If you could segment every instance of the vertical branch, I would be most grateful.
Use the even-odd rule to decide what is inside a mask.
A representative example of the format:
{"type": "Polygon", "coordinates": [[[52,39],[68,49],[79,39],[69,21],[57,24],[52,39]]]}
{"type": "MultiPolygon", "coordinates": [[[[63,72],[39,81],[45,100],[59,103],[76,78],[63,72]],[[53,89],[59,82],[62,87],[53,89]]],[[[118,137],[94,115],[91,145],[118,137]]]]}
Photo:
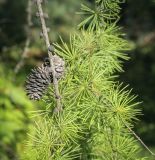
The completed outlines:
{"type": "Polygon", "coordinates": [[[57,105],[55,109],[56,113],[57,112],[62,110],[61,101],[61,97],[59,91],[58,85],[58,81],[56,77],[55,67],[53,59],[54,51],[51,51],[51,47],[48,34],[48,30],[47,29],[45,20],[43,11],[42,7],[42,3],[41,5],[42,1],[40,0],[36,0],[38,11],[40,19],[42,30],[43,36],[45,41],[46,47],[48,51],[49,61],[50,59],[50,65],[52,73],[53,79],[54,91],[57,105]]]}
{"type": "Polygon", "coordinates": [[[16,65],[14,69],[15,74],[17,74],[22,66],[24,65],[24,60],[27,56],[28,50],[29,52],[30,38],[31,40],[30,35],[30,29],[32,25],[32,1],[30,0],[28,0],[27,7],[27,23],[26,32],[27,36],[26,34],[27,37],[25,43],[23,52],[20,60],[16,65]]]}

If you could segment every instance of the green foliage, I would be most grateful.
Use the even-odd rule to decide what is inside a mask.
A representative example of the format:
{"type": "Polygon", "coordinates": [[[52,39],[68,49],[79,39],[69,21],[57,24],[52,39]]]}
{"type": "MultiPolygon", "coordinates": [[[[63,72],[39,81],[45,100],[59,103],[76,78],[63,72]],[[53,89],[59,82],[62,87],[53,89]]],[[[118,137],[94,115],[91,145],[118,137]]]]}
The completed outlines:
{"type": "Polygon", "coordinates": [[[122,1],[100,1],[96,1],[96,2],[96,6],[100,7],[95,11],[83,5],[84,14],[88,12],[88,17],[80,25],[81,28],[85,28],[86,24],[88,26],[86,30],[82,29],[77,33],[71,35],[69,46],[61,39],[62,44],[55,44],[57,54],[64,58],[66,63],[66,73],[63,79],[60,80],[59,85],[62,98],[63,107],[63,111],[58,113],[53,112],[56,104],[54,97],[53,89],[49,89],[48,93],[44,100],[47,102],[47,106],[45,110],[39,111],[37,115],[36,124],[34,127],[35,131],[30,136],[31,138],[23,159],[46,160],[68,160],[72,159],[93,160],[141,160],[145,158],[138,158],[138,154],[140,150],[136,140],[132,136],[126,126],[130,126],[132,128],[133,124],[137,119],[137,115],[141,113],[136,107],[139,103],[135,102],[135,96],[131,95],[131,90],[127,90],[127,87],[123,87],[123,85],[115,81],[115,73],[123,71],[122,66],[122,60],[128,60],[128,55],[122,52],[127,51],[131,48],[126,41],[122,39],[122,35],[115,22],[110,24],[111,20],[117,21],[118,14],[120,9],[117,5],[122,1]],[[101,11],[106,8],[109,11],[105,13],[101,11]],[[43,116],[39,115],[43,112],[43,116]]]}
{"type": "Polygon", "coordinates": [[[79,28],[80,27],[87,25],[89,22],[89,28],[92,29],[97,28],[101,25],[104,26],[106,22],[111,23],[112,21],[116,21],[116,18],[118,21],[119,16],[120,8],[119,4],[124,2],[124,0],[115,0],[117,1],[109,0],[96,0],[96,4],[94,9],[92,9],[84,5],[83,4],[81,8],[82,12],[78,12],[83,15],[87,15],[88,17],[83,21],[79,24],[79,28]]]}
{"type": "Polygon", "coordinates": [[[9,73],[7,76],[4,72],[4,68],[1,64],[0,75],[1,73],[0,86],[0,159],[6,160],[10,159],[13,160],[17,158],[18,154],[18,150],[19,148],[19,151],[22,146],[21,141],[26,138],[26,133],[28,129],[29,120],[28,115],[28,110],[32,109],[33,104],[29,101],[27,99],[24,92],[21,87],[16,87],[18,86],[13,85],[9,79],[6,79],[9,77],[9,73]]]}

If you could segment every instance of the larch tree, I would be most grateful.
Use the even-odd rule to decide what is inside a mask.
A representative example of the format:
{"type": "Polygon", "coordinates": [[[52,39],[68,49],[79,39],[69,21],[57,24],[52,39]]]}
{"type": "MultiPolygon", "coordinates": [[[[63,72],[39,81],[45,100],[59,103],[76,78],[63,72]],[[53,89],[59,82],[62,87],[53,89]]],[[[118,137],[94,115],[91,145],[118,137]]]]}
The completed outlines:
{"type": "Polygon", "coordinates": [[[47,104],[44,110],[40,110],[36,112],[37,118],[35,121],[34,130],[30,135],[30,139],[25,153],[23,157],[27,160],[114,160],[145,160],[139,156],[140,147],[136,140],[141,141],[132,129],[137,118],[140,113],[140,109],[136,106],[140,103],[135,101],[136,96],[131,93],[132,90],[128,90],[128,86],[124,86],[123,84],[118,82],[116,78],[118,73],[123,71],[122,65],[124,60],[129,60],[127,53],[130,48],[129,43],[122,37],[124,36],[117,24],[119,17],[121,0],[96,0],[94,4],[94,8],[89,8],[88,6],[82,5],[80,14],[84,15],[85,19],[78,25],[78,29],[76,33],[71,33],[69,45],[61,39],[61,44],[55,43],[51,45],[49,41],[46,25],[42,8],[42,1],[36,0],[36,4],[41,22],[42,29],[49,56],[42,66],[34,69],[28,78],[27,83],[27,91],[30,98],[35,100],[41,98],[45,90],[46,94],[43,99],[47,104]],[[49,89],[45,89],[50,85],[49,89]]]}

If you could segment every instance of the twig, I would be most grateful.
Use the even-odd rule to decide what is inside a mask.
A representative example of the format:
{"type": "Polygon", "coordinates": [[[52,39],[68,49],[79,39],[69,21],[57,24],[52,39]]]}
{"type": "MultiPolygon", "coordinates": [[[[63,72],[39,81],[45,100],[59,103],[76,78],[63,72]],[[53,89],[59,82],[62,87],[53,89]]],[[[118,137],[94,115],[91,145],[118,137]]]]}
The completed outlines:
{"type": "Polygon", "coordinates": [[[30,38],[26,38],[28,39],[26,40],[24,50],[20,60],[15,67],[14,71],[16,75],[18,73],[21,68],[24,64],[24,60],[27,56],[28,50],[29,52],[30,38]]]}
{"type": "Polygon", "coordinates": [[[153,156],[155,156],[155,152],[154,154],[143,141],[130,127],[124,122],[123,122],[126,127],[130,132],[131,133],[135,136],[138,141],[143,145],[145,149],[149,151],[149,153],[153,156]]]}
{"type": "Polygon", "coordinates": [[[42,28],[42,31],[43,35],[46,45],[46,46],[48,50],[48,54],[50,62],[51,69],[53,78],[54,91],[57,104],[56,109],[54,110],[60,111],[62,110],[61,101],[61,97],[59,91],[58,85],[58,81],[55,75],[56,75],[55,70],[55,68],[53,60],[54,51],[52,51],[50,50],[51,46],[49,39],[48,33],[45,20],[44,17],[43,9],[42,8],[42,3],[41,5],[42,1],[40,0],[36,0],[38,11],[39,15],[42,28]]]}
{"type": "Polygon", "coordinates": [[[28,0],[27,7],[27,28],[26,26],[27,37],[25,43],[24,49],[20,60],[17,64],[14,69],[15,74],[17,74],[22,66],[24,65],[24,60],[27,56],[28,50],[29,52],[30,38],[31,40],[30,35],[30,28],[32,24],[32,1],[30,0],[28,0]]]}

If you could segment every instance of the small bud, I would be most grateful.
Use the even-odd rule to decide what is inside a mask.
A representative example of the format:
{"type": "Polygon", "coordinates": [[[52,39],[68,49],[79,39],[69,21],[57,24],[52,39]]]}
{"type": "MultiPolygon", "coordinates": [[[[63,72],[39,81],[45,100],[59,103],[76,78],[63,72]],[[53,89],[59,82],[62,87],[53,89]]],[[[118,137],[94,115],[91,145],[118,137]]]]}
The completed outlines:
{"type": "Polygon", "coordinates": [[[50,45],[48,48],[48,50],[52,53],[53,53],[55,49],[53,45],[50,45]]]}

